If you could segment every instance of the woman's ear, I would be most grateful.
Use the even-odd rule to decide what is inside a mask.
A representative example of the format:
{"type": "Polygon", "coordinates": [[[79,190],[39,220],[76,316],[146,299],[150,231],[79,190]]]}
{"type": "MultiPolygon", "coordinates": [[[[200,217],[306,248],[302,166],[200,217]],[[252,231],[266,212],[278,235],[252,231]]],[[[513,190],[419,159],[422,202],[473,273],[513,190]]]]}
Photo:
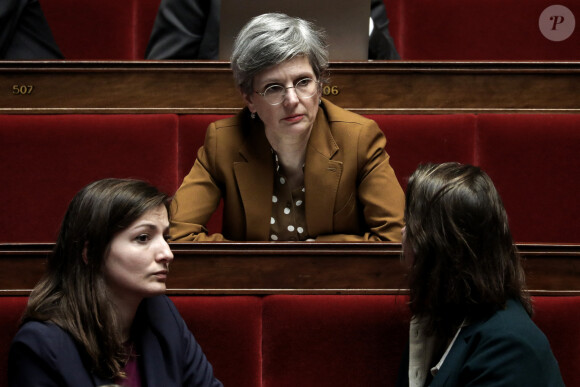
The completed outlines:
{"type": "Polygon", "coordinates": [[[256,110],[253,101],[253,96],[252,94],[248,94],[242,91],[241,87],[240,89],[239,89],[243,99],[251,113],[256,113],[256,110]]]}

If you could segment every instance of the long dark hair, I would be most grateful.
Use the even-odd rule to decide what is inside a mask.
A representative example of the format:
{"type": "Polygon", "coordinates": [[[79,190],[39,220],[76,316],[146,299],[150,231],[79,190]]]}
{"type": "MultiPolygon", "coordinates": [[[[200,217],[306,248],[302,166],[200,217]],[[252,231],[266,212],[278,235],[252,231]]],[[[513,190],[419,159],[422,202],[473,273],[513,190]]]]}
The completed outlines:
{"type": "Polygon", "coordinates": [[[410,308],[415,315],[427,318],[430,332],[445,337],[451,337],[464,320],[473,321],[486,318],[499,309],[505,307],[506,301],[511,298],[519,300],[531,316],[532,309],[529,297],[524,289],[525,285],[524,272],[510,232],[507,215],[500,197],[488,175],[478,167],[453,163],[421,165],[411,176],[406,192],[406,206],[405,211],[406,229],[403,244],[404,256],[412,262],[410,273],[410,308]]]}
{"type": "Polygon", "coordinates": [[[59,326],[70,334],[84,350],[87,361],[92,367],[91,371],[105,378],[112,378],[123,375],[122,370],[128,355],[123,344],[114,306],[110,303],[103,273],[103,264],[114,236],[128,227],[146,212],[164,205],[168,210],[169,198],[154,187],[144,181],[125,179],[104,179],[92,183],[83,188],[72,200],[65,215],[54,249],[48,260],[48,267],[45,275],[32,291],[22,321],[49,321],[59,326]]]}

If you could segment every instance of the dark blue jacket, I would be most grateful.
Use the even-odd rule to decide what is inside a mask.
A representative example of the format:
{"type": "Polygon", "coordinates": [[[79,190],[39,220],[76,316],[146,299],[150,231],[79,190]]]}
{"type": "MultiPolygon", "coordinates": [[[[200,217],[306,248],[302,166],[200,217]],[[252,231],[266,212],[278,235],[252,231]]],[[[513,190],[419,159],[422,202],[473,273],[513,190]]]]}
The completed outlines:
{"type": "Polygon", "coordinates": [[[52,33],[41,8],[38,0],[0,0],[0,59],[13,60],[58,59],[64,58],[53,37],[52,33]]]}
{"type": "MultiPolygon", "coordinates": [[[[222,387],[221,383],[214,377],[212,368],[173,303],[165,295],[143,300],[136,315],[134,329],[135,343],[138,349],[143,386],[175,386],[222,387]]],[[[9,355],[9,386],[83,386],[98,386],[112,383],[112,380],[102,379],[91,373],[85,363],[83,353],[69,334],[53,323],[27,322],[19,330],[12,343],[9,355]]]]}
{"type": "MultiPolygon", "coordinates": [[[[564,386],[557,362],[552,352],[547,338],[533,322],[521,304],[514,300],[509,300],[506,309],[500,310],[484,321],[480,321],[464,327],[459,334],[439,371],[430,384],[431,387],[446,386],[520,386],[533,387],[564,386]]],[[[398,386],[408,386],[408,352],[403,358],[398,386]]]]}

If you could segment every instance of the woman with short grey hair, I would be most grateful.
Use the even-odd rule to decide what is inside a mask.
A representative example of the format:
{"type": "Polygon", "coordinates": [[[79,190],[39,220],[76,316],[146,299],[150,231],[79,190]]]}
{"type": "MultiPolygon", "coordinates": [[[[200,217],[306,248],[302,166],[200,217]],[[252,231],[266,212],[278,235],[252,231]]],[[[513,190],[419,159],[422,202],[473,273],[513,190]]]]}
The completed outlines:
{"type": "Polygon", "coordinates": [[[403,223],[404,195],[385,151],[386,138],[375,122],[340,108],[322,97],[322,86],[326,81],[329,56],[324,32],[305,20],[278,13],[270,13],[255,17],[244,26],[235,41],[231,59],[234,79],[247,106],[236,116],[211,123],[207,130],[205,141],[190,172],[185,178],[172,203],[173,218],[170,232],[173,240],[322,241],[400,241],[400,233],[403,223]],[[223,199],[222,231],[211,235],[205,226],[223,199]]]}
{"type": "Polygon", "coordinates": [[[325,74],[328,68],[329,55],[326,40],[326,35],[323,29],[317,29],[315,25],[305,20],[278,13],[268,13],[256,17],[242,29],[236,38],[234,45],[234,50],[231,57],[231,65],[236,84],[246,93],[251,93],[253,77],[262,70],[285,61],[299,55],[307,57],[317,78],[321,79],[325,74]]]}

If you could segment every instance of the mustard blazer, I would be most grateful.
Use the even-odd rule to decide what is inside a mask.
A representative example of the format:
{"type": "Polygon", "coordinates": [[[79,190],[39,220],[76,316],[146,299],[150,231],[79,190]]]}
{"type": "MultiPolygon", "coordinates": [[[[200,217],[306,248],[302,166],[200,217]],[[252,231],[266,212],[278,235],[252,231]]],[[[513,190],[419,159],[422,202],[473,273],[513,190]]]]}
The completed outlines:
{"type": "MultiPolygon", "coordinates": [[[[307,147],[304,172],[306,219],[309,236],[319,241],[400,241],[404,207],[404,195],[389,161],[389,156],[385,151],[386,139],[376,123],[359,115],[345,110],[323,99],[307,147]]],[[[196,161],[177,192],[172,203],[171,239],[175,241],[233,240],[238,241],[269,241],[269,235],[274,174],[271,147],[265,135],[263,123],[257,118],[252,120],[247,109],[243,109],[237,116],[212,123],[207,130],[204,145],[199,149],[196,161]],[[221,234],[208,234],[204,226],[218,206],[223,197],[224,205],[221,234]]]]}

